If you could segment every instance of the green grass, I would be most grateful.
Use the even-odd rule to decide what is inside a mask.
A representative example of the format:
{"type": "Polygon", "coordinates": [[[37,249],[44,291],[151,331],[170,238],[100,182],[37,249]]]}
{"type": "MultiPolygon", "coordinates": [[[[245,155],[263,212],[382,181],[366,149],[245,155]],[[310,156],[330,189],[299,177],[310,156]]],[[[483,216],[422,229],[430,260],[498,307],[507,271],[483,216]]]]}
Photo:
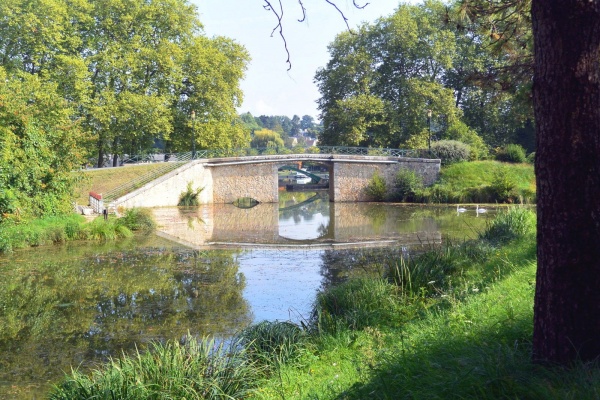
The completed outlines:
{"type": "Polygon", "coordinates": [[[304,343],[307,338],[306,331],[295,324],[283,321],[264,321],[250,326],[240,332],[239,336],[239,343],[246,349],[246,353],[255,365],[261,365],[265,372],[269,373],[273,372],[283,365],[291,365],[298,362],[304,349],[304,343]]]}
{"type": "MultiPolygon", "coordinates": [[[[282,366],[279,375],[266,382],[257,393],[256,399],[596,399],[600,397],[600,370],[597,364],[580,364],[568,370],[531,363],[533,300],[536,269],[534,220],[528,218],[530,211],[520,210],[500,217],[482,233],[480,242],[469,242],[434,251],[406,260],[405,281],[395,279],[401,289],[397,304],[404,304],[404,315],[395,314],[395,324],[389,324],[390,317],[372,318],[362,325],[337,330],[335,333],[323,332],[312,338],[313,350],[306,354],[302,367],[282,366]]],[[[331,289],[332,297],[339,296],[346,309],[361,309],[366,296],[356,296],[356,305],[346,299],[357,290],[331,289]],[[335,291],[345,291],[347,293],[333,295],[335,291]]],[[[382,296],[390,301],[393,297],[388,290],[382,296]]]]}
{"type": "Polygon", "coordinates": [[[85,170],[83,172],[84,178],[79,185],[75,194],[75,200],[78,204],[87,205],[89,202],[89,192],[93,191],[97,193],[106,193],[114,189],[134,180],[140,176],[159,169],[163,167],[163,163],[132,165],[115,168],[105,168],[85,170]]]}
{"type": "Polygon", "coordinates": [[[258,376],[255,368],[244,355],[244,350],[235,344],[229,347],[215,345],[213,341],[207,339],[199,340],[191,338],[184,345],[173,341],[163,344],[153,343],[151,350],[112,360],[107,364],[89,375],[85,375],[75,371],[54,389],[49,396],[50,400],[95,399],[203,399],[237,399],[246,397],[256,388],[258,376]]]}
{"type": "Polygon", "coordinates": [[[0,253],[6,253],[16,249],[63,243],[75,240],[113,240],[132,236],[134,231],[150,231],[154,229],[155,224],[149,211],[144,209],[134,208],[126,211],[123,217],[119,218],[110,217],[107,221],[99,217],[88,223],[83,216],[76,214],[70,214],[62,216],[55,216],[36,219],[30,221],[0,224],[0,253]]]}
{"type": "Polygon", "coordinates": [[[524,203],[535,203],[535,196],[536,190],[534,169],[531,164],[519,164],[503,163],[496,161],[475,161],[458,163],[442,168],[438,182],[431,187],[425,189],[422,194],[422,200],[426,202],[445,203],[493,203],[497,202],[524,203]],[[513,188],[506,193],[498,193],[503,184],[508,184],[513,188]]]}

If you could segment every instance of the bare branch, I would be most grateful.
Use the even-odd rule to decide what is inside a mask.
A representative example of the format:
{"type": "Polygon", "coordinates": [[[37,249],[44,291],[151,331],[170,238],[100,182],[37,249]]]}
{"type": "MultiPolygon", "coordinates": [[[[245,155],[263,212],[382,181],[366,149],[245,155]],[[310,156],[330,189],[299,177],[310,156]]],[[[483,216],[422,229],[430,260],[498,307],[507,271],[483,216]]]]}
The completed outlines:
{"type": "Polygon", "coordinates": [[[350,30],[350,25],[349,27],[348,19],[344,14],[338,7],[335,3],[329,0],[325,0],[327,3],[331,5],[336,9],[343,19],[343,20],[346,25],[348,30],[350,30]]]}
{"type": "Polygon", "coordinates": [[[276,26],[272,29],[271,38],[275,31],[279,29],[279,34],[282,39],[287,56],[286,62],[288,65],[288,72],[292,67],[290,59],[290,54],[285,36],[283,33],[283,27],[282,23],[283,17],[283,8],[281,0],[279,0],[279,12],[273,7],[269,0],[263,0],[267,4],[262,7],[266,10],[271,11],[276,17],[278,22],[276,26]]]}
{"type": "Polygon", "coordinates": [[[355,7],[359,9],[363,9],[371,3],[366,2],[363,6],[359,6],[356,2],[356,0],[353,0],[353,3],[355,7]]]}
{"type": "Polygon", "coordinates": [[[302,0],[298,0],[300,6],[302,10],[303,15],[302,19],[299,19],[298,22],[304,22],[306,18],[306,8],[305,8],[303,3],[302,0]]]}
{"type": "MultiPolygon", "coordinates": [[[[279,4],[279,8],[277,9],[272,5],[271,0],[263,0],[265,4],[263,6],[264,9],[273,13],[277,20],[277,25],[272,29],[271,38],[277,30],[283,42],[287,57],[286,63],[288,64],[288,71],[292,69],[291,58],[286,39],[283,30],[283,11],[284,11],[281,0],[278,0],[279,4]]],[[[349,25],[349,20],[337,5],[335,0],[323,0],[336,9],[346,25],[348,31],[352,31],[349,25]]],[[[302,12],[302,18],[297,21],[302,22],[306,21],[307,11],[304,5],[304,0],[298,0],[298,3],[302,12]]],[[[357,0],[353,0],[354,7],[358,9],[363,9],[371,3],[367,2],[362,6],[357,3],[357,0]]]]}

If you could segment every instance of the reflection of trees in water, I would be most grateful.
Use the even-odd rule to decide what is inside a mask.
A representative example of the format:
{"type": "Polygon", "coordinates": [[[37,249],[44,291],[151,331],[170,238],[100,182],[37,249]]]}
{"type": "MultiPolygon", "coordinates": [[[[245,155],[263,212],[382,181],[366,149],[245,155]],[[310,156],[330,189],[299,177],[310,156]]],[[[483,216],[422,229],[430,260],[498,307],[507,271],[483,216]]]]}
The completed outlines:
{"type": "Polygon", "coordinates": [[[394,268],[402,255],[406,253],[406,248],[398,247],[374,248],[351,249],[345,250],[325,250],[322,255],[322,259],[321,274],[324,278],[323,283],[323,288],[325,288],[341,283],[351,278],[355,278],[361,276],[383,276],[388,272],[390,268],[394,268]]]}
{"type": "Polygon", "coordinates": [[[189,331],[193,334],[228,335],[251,322],[250,310],[242,295],[245,282],[233,252],[219,251],[204,253],[158,249],[136,249],[76,257],[62,261],[42,261],[32,256],[29,261],[16,262],[10,265],[10,270],[0,265],[4,277],[0,282],[0,381],[12,381],[16,375],[24,381],[44,382],[57,379],[72,366],[87,365],[94,360],[111,355],[119,356],[121,350],[131,350],[151,340],[163,340],[182,337],[189,331]]]}
{"type": "MultiPolygon", "coordinates": [[[[280,209],[280,219],[293,219],[297,224],[303,220],[311,222],[316,214],[321,214],[325,216],[329,216],[329,203],[327,195],[323,195],[314,201],[303,204],[299,207],[295,207],[287,209],[280,209]]],[[[316,195],[313,191],[310,196],[306,197],[303,201],[306,201],[316,195]]],[[[298,203],[303,202],[298,199],[298,203]]],[[[305,192],[295,192],[298,193],[307,193],[305,192]]],[[[286,207],[290,207],[288,204],[286,207]]]]}

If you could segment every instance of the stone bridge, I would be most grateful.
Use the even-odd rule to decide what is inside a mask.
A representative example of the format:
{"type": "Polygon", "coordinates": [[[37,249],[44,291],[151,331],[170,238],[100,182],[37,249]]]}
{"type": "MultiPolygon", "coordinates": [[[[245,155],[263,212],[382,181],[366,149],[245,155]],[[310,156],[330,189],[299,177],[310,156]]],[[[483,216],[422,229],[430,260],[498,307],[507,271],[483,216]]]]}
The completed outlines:
{"type": "Polygon", "coordinates": [[[111,207],[151,207],[176,206],[180,196],[191,181],[193,189],[204,188],[199,196],[200,204],[231,203],[239,198],[246,197],[254,198],[262,203],[271,203],[278,202],[278,169],[292,162],[314,162],[327,167],[329,172],[329,190],[330,202],[351,202],[370,201],[365,190],[376,170],[391,185],[398,170],[403,168],[411,170],[422,176],[425,185],[430,185],[437,179],[440,169],[440,160],[398,157],[327,154],[291,154],[289,155],[267,155],[194,160],[128,194],[113,201],[111,207]]]}

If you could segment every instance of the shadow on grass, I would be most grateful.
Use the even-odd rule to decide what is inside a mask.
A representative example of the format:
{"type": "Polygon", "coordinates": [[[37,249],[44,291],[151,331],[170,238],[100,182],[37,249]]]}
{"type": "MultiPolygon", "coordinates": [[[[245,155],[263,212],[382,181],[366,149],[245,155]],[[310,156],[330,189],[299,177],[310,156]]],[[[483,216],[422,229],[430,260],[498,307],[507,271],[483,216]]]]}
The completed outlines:
{"type": "MultiPolygon", "coordinates": [[[[513,305],[513,299],[507,298],[492,305],[473,304],[474,308],[458,307],[449,312],[438,325],[432,328],[425,324],[407,329],[406,334],[397,345],[381,354],[378,365],[374,366],[367,383],[358,383],[336,397],[340,399],[595,399],[600,399],[600,370],[597,363],[577,365],[571,369],[542,366],[531,362],[532,300],[513,305]],[[491,314],[481,318],[475,314],[478,309],[483,313],[491,314]]],[[[532,282],[521,282],[522,287],[533,286],[532,282]]]]}

